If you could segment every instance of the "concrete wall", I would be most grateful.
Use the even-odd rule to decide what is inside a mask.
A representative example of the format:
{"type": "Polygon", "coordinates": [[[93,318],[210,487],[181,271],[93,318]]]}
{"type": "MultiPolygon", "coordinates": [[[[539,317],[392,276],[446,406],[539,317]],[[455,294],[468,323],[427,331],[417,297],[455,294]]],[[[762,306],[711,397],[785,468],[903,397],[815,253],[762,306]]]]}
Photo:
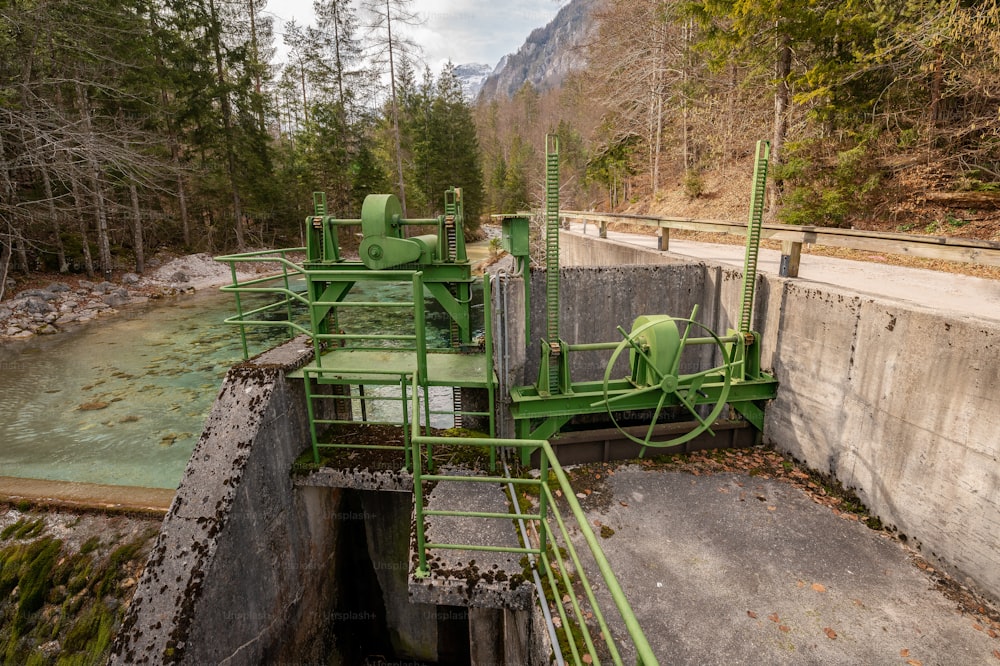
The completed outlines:
{"type": "Polygon", "coordinates": [[[309,440],[302,383],[286,380],[285,373],[309,359],[309,348],[299,339],[229,371],[175,496],[114,646],[111,664],[154,663],[231,664],[321,660],[329,614],[313,612],[335,597],[334,576],[324,574],[332,569],[340,491],[323,488],[293,489],[289,469],[309,440]]]}
{"type": "MultiPolygon", "coordinates": [[[[765,434],[775,446],[821,472],[831,474],[857,493],[874,514],[921,549],[923,555],[993,599],[1000,600],[1000,394],[1000,325],[994,322],[954,316],[801,280],[759,276],[753,327],[763,334],[763,367],[772,369],[781,384],[776,400],[768,407],[765,434]]],[[[702,293],[706,321],[722,332],[738,318],[742,284],[741,271],[711,265],[705,269],[702,293]]],[[[621,256],[620,244],[562,233],[561,256],[599,258],[621,256]],[[607,255],[592,249],[596,242],[609,248],[607,255]],[[577,251],[577,244],[586,246],[586,255],[577,251]]],[[[637,262],[659,263],[658,251],[629,249],[625,254],[637,262]]],[[[655,285],[675,278],[677,273],[665,272],[655,285]]]]}

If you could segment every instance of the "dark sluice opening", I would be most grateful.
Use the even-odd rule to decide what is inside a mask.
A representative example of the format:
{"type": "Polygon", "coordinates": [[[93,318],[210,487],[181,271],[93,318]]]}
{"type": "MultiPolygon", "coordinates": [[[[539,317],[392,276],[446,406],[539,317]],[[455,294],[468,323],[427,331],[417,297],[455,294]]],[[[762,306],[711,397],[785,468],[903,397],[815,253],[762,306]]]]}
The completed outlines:
{"type": "MultiPolygon", "coordinates": [[[[430,666],[431,662],[419,661],[397,655],[391,643],[383,594],[370,553],[365,524],[365,520],[378,520],[387,518],[366,513],[358,491],[345,490],[338,525],[340,531],[336,555],[337,599],[333,600],[328,611],[332,614],[333,653],[327,663],[336,665],[393,666],[430,666]]],[[[467,608],[436,606],[438,659],[434,664],[449,666],[468,664],[470,660],[468,613],[467,608]]],[[[404,565],[391,569],[405,580],[407,573],[404,565]]],[[[406,524],[392,527],[408,534],[410,528],[408,520],[406,524]]]]}

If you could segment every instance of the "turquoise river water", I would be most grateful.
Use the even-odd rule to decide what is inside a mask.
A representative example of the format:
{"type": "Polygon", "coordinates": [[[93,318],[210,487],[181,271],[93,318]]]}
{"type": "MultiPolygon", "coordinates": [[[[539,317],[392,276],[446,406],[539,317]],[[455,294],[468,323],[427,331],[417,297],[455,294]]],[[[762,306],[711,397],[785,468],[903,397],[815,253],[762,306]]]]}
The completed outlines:
{"type": "MultiPolygon", "coordinates": [[[[237,327],[221,323],[235,312],[233,296],[211,289],[167,302],[133,306],[115,315],[59,334],[0,344],[0,476],[160,488],[176,488],[228,367],[243,359],[237,327]]],[[[340,319],[344,328],[389,333],[412,332],[412,315],[410,310],[354,310],[340,319]]],[[[398,285],[373,284],[366,290],[356,287],[348,300],[408,301],[411,291],[398,285]]],[[[447,333],[447,315],[435,302],[427,300],[429,345],[441,344],[447,333]]],[[[287,337],[284,328],[273,328],[251,334],[251,353],[260,352],[287,337]]]]}

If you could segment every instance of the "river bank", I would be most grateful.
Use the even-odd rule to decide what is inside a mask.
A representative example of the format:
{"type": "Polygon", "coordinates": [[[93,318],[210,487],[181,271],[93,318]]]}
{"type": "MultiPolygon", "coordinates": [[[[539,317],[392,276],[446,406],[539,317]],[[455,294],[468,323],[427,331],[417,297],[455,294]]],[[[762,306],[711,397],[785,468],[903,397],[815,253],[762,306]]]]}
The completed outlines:
{"type": "MultiPolygon", "coordinates": [[[[155,257],[150,261],[151,269],[143,276],[133,273],[123,273],[113,281],[94,282],[74,276],[42,274],[24,277],[13,286],[21,288],[10,299],[0,302],[0,339],[23,339],[38,335],[51,335],[73,326],[115,313],[130,306],[224,285],[232,279],[229,267],[216,261],[208,254],[202,253],[177,257],[166,255],[155,257]]],[[[240,279],[252,276],[240,273],[240,279]]]]}
{"type": "Polygon", "coordinates": [[[16,504],[0,503],[0,659],[6,664],[104,663],[156,537],[162,518],[160,513],[125,514],[89,511],[43,510],[22,502],[16,504]]]}

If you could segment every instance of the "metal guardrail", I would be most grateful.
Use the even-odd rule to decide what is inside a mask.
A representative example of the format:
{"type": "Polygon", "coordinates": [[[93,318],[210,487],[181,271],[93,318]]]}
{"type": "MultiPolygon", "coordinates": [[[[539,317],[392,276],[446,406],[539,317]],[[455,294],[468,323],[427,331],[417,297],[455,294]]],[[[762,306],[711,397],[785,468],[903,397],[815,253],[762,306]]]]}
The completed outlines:
{"type": "MultiPolygon", "coordinates": [[[[624,663],[586,572],[579,552],[571,539],[570,525],[581,535],[620,616],[635,650],[637,663],[649,666],[659,663],[578,501],[569,480],[549,442],[541,440],[423,436],[415,420],[411,425],[416,540],[418,555],[417,576],[428,576],[427,550],[436,548],[514,553],[539,558],[531,566],[544,576],[567,645],[574,664],[601,664],[593,629],[588,623],[588,614],[592,615],[598,630],[597,642],[602,640],[612,663],[620,665],[624,663]],[[509,476],[476,477],[424,474],[421,450],[426,445],[429,460],[434,446],[455,446],[459,445],[498,448],[537,449],[540,455],[539,478],[517,478],[509,476]],[[445,481],[510,484],[539,489],[537,513],[522,513],[518,502],[513,502],[513,514],[463,511],[430,511],[425,508],[422,485],[423,481],[445,481]],[[429,515],[451,516],[480,519],[504,519],[533,522],[536,526],[536,543],[524,543],[522,547],[475,545],[426,541],[424,517],[429,515]],[[562,515],[551,482],[552,477],[570,512],[569,520],[562,515]],[[585,599],[581,599],[577,586],[582,590],[585,599]]],[[[412,414],[419,414],[419,395],[414,381],[412,414]]],[[[540,604],[550,604],[543,597],[540,604]]]]}
{"type": "MultiPolygon", "coordinates": [[[[1000,267],[1000,242],[944,236],[928,236],[909,234],[768,223],[762,225],[761,238],[782,241],[782,275],[797,277],[803,243],[966,263],[975,263],[1000,267]]],[[[657,227],[661,232],[658,250],[669,250],[669,229],[746,235],[747,224],[742,222],[624,214],[606,214],[577,211],[560,211],[562,221],[578,220],[584,222],[585,232],[587,222],[597,222],[600,237],[606,237],[607,224],[617,222],[657,227]]]]}

